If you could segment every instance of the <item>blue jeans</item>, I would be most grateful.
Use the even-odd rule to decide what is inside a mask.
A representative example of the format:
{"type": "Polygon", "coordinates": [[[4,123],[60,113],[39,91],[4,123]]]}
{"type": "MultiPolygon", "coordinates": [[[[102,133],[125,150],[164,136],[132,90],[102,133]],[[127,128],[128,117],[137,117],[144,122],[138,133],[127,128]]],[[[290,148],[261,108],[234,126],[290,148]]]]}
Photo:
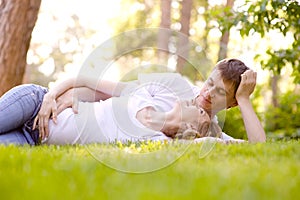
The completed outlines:
{"type": "Polygon", "coordinates": [[[38,113],[42,103],[44,95],[49,91],[45,88],[37,85],[31,84],[26,84],[24,85],[16,86],[4,94],[0,99],[0,144],[26,144],[35,145],[39,144],[39,133],[38,129],[32,130],[33,123],[35,118],[38,113]]]}

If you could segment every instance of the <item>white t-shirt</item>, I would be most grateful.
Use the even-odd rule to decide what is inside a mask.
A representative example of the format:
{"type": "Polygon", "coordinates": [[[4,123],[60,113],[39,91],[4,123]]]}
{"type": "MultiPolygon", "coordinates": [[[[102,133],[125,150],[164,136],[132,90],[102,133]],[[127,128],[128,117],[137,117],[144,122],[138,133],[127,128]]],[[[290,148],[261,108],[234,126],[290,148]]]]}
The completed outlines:
{"type": "Polygon", "coordinates": [[[144,126],[135,118],[138,111],[146,107],[150,106],[154,107],[157,111],[166,112],[172,109],[176,101],[195,98],[200,92],[200,88],[191,84],[179,74],[171,73],[155,73],[151,74],[143,74],[139,75],[138,81],[130,83],[123,91],[120,97],[114,97],[103,101],[91,103],[79,102],[78,114],[74,114],[72,109],[67,109],[58,115],[57,124],[55,124],[50,120],[49,124],[50,136],[44,143],[51,144],[75,144],[98,143],[106,143],[115,141],[156,140],[164,140],[170,139],[161,132],[152,130],[144,126]]]}

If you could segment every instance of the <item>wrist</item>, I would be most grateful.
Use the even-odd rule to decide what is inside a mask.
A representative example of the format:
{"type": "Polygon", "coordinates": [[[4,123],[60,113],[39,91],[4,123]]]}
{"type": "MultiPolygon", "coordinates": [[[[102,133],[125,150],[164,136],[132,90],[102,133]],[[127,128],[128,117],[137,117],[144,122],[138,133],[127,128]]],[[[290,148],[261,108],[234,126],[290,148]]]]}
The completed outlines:
{"type": "Polygon", "coordinates": [[[168,132],[172,131],[170,132],[178,132],[176,131],[180,128],[179,123],[180,125],[180,120],[171,110],[170,112],[166,112],[165,115],[165,120],[164,124],[162,128],[163,133],[164,131],[168,132]]]}
{"type": "Polygon", "coordinates": [[[250,98],[248,97],[236,97],[237,102],[239,106],[240,106],[244,104],[248,104],[250,102],[250,98]]]}
{"type": "Polygon", "coordinates": [[[54,91],[50,91],[46,94],[44,95],[46,96],[50,99],[56,99],[57,97],[57,93],[54,91]]]}

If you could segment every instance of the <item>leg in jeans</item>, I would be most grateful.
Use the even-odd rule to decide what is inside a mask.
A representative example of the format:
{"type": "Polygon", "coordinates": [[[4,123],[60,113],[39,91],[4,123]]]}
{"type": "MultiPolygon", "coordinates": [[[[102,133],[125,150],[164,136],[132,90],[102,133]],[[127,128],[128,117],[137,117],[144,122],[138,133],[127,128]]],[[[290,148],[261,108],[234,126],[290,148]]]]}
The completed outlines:
{"type": "Polygon", "coordinates": [[[0,144],[14,144],[19,145],[28,144],[28,142],[21,129],[17,129],[12,131],[11,131],[8,133],[7,133],[0,135],[0,144]]]}
{"type": "Polygon", "coordinates": [[[0,98],[0,139],[5,143],[9,143],[6,141],[10,141],[10,143],[19,143],[23,141],[24,144],[28,143],[32,144],[36,142],[31,137],[31,129],[32,123],[34,119],[37,114],[43,99],[44,95],[48,90],[37,85],[28,84],[18,86],[10,90],[6,93],[0,98]],[[26,140],[20,139],[21,138],[25,138],[26,140]]]}

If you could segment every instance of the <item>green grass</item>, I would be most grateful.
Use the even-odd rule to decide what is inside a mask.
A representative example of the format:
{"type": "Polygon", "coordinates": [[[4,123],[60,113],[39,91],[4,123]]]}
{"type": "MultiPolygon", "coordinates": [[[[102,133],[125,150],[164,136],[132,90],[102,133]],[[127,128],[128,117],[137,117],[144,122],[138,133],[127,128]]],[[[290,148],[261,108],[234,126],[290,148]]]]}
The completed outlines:
{"type": "Polygon", "coordinates": [[[0,146],[0,199],[130,199],[242,199],[297,199],[300,195],[300,141],[269,142],[265,144],[233,144],[229,145],[217,144],[205,158],[199,158],[201,144],[192,145],[187,148],[183,148],[179,145],[132,144],[125,147],[119,145],[90,145],[88,149],[83,146],[46,146],[32,147],[0,146]],[[106,165],[119,169],[139,170],[144,169],[149,173],[125,173],[112,168],[106,165]],[[132,155],[139,156],[144,151],[143,155],[151,155],[151,151],[158,152],[153,156],[149,156],[140,162],[141,159],[132,159],[132,155]],[[99,156],[101,163],[91,155],[91,151],[99,156]],[[152,171],[158,167],[162,165],[161,169],[152,171]],[[170,160],[165,163],[160,160],[170,160]],[[184,151],[184,155],[178,155],[184,151]],[[173,162],[175,158],[180,157],[173,162]]]}

